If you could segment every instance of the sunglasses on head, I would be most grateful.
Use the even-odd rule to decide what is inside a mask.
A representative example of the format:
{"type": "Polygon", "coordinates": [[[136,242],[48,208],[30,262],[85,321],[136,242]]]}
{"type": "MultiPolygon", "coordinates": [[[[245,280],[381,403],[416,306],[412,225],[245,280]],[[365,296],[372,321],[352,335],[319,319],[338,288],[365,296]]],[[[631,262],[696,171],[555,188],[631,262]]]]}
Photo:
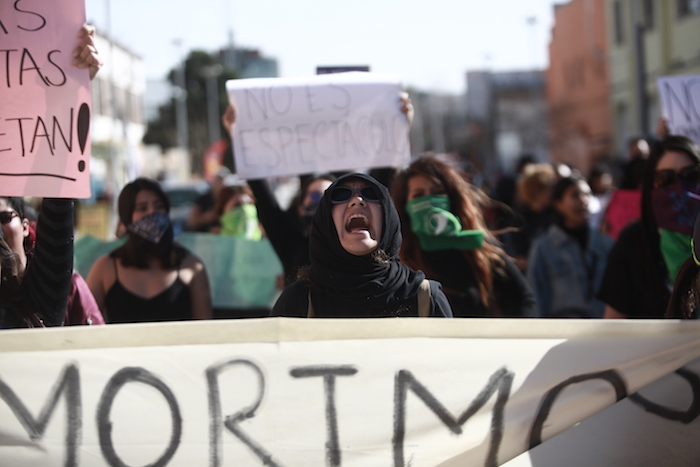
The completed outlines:
{"type": "Polygon", "coordinates": [[[692,166],[683,169],[677,172],[672,169],[657,170],[654,176],[654,187],[671,187],[678,179],[682,182],[696,183],[700,181],[700,166],[692,166]]]}
{"type": "Polygon", "coordinates": [[[330,199],[332,204],[337,204],[347,202],[355,196],[355,194],[359,193],[363,200],[369,202],[379,202],[380,200],[379,194],[376,188],[372,186],[368,186],[360,188],[355,188],[355,189],[344,186],[337,186],[329,193],[330,199]]]}
{"type": "Polygon", "coordinates": [[[9,223],[14,217],[19,217],[19,214],[15,211],[0,211],[0,224],[4,225],[9,223]]]}

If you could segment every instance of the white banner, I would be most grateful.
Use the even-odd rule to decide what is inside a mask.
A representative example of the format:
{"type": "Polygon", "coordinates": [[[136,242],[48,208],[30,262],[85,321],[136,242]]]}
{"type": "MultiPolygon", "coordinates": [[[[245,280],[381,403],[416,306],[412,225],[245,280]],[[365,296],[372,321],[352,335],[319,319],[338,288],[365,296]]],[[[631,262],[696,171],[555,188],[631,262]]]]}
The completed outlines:
{"type": "Polygon", "coordinates": [[[666,120],[671,134],[685,136],[700,144],[700,75],[684,75],[680,76],[659,77],[657,81],[662,105],[662,115],[666,120]]]}
{"type": "Polygon", "coordinates": [[[229,80],[226,85],[230,102],[236,110],[236,120],[232,130],[237,175],[245,179],[318,172],[350,170],[375,167],[401,166],[410,160],[407,120],[400,110],[401,81],[397,76],[357,72],[320,75],[306,78],[270,78],[229,80]]]}
{"type": "MultiPolygon", "coordinates": [[[[494,466],[509,460],[564,431],[700,357],[700,323],[668,321],[414,319],[384,320],[308,320],[274,318],[255,320],[165,323],[3,331],[0,340],[0,458],[6,466],[204,466],[238,465],[297,466],[494,466]]],[[[644,456],[648,446],[625,439],[643,440],[638,431],[659,437],[656,422],[674,424],[676,435],[698,440],[698,364],[677,372],[671,391],[644,393],[620,413],[632,421],[645,417],[629,434],[622,423],[598,426],[595,435],[612,443],[617,462],[601,460],[601,453],[591,451],[586,436],[577,440],[582,465],[650,465],[626,461],[644,456]]],[[[698,465],[698,448],[674,453],[675,465],[698,465]]]]}

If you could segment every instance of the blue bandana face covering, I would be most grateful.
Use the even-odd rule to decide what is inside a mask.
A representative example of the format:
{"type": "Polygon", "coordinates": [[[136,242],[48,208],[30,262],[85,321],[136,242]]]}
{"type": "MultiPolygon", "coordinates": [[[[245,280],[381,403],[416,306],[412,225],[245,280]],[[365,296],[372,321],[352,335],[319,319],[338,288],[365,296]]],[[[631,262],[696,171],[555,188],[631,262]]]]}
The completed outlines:
{"type": "Polygon", "coordinates": [[[700,192],[700,184],[686,184],[678,181],[669,187],[656,187],[652,192],[652,207],[655,219],[659,228],[666,229],[670,231],[682,233],[688,236],[692,235],[696,219],[700,213],[700,196],[696,193],[700,192]]]}
{"type": "Polygon", "coordinates": [[[172,224],[168,215],[162,212],[154,212],[129,225],[127,229],[130,232],[150,242],[155,244],[159,243],[165,233],[172,224]]]}
{"type": "Polygon", "coordinates": [[[465,250],[479,248],[483,246],[483,232],[476,230],[463,230],[460,221],[450,210],[450,199],[445,196],[425,196],[409,201],[406,205],[406,210],[411,221],[411,228],[418,238],[421,249],[428,251],[449,250],[447,249],[465,250]]]}

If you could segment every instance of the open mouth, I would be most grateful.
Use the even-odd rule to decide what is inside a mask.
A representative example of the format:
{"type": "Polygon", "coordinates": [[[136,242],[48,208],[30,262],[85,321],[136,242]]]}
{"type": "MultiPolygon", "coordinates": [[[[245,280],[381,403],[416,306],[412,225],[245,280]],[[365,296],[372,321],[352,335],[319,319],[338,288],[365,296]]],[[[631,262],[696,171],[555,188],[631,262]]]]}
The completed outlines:
{"type": "Polygon", "coordinates": [[[370,226],[369,219],[363,214],[356,213],[350,216],[346,223],[345,227],[347,231],[352,233],[357,232],[364,230],[369,231],[370,226]]]}

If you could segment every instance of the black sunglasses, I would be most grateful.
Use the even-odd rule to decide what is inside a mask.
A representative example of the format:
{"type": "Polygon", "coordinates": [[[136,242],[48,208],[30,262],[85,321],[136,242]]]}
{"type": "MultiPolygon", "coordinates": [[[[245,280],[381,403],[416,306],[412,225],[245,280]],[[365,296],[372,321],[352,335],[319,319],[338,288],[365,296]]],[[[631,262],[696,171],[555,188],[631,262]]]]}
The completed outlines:
{"type": "Polygon", "coordinates": [[[700,166],[692,166],[683,169],[677,172],[672,169],[657,170],[654,176],[654,187],[670,187],[675,183],[677,179],[682,182],[695,183],[700,182],[700,166]]]}
{"type": "Polygon", "coordinates": [[[9,223],[15,217],[19,217],[19,214],[15,211],[0,211],[0,224],[5,225],[9,223]]]}
{"type": "Polygon", "coordinates": [[[336,186],[329,194],[332,205],[347,202],[357,193],[359,193],[363,200],[369,202],[379,202],[380,200],[379,194],[376,188],[372,186],[368,186],[355,189],[344,186],[336,186]]]}

